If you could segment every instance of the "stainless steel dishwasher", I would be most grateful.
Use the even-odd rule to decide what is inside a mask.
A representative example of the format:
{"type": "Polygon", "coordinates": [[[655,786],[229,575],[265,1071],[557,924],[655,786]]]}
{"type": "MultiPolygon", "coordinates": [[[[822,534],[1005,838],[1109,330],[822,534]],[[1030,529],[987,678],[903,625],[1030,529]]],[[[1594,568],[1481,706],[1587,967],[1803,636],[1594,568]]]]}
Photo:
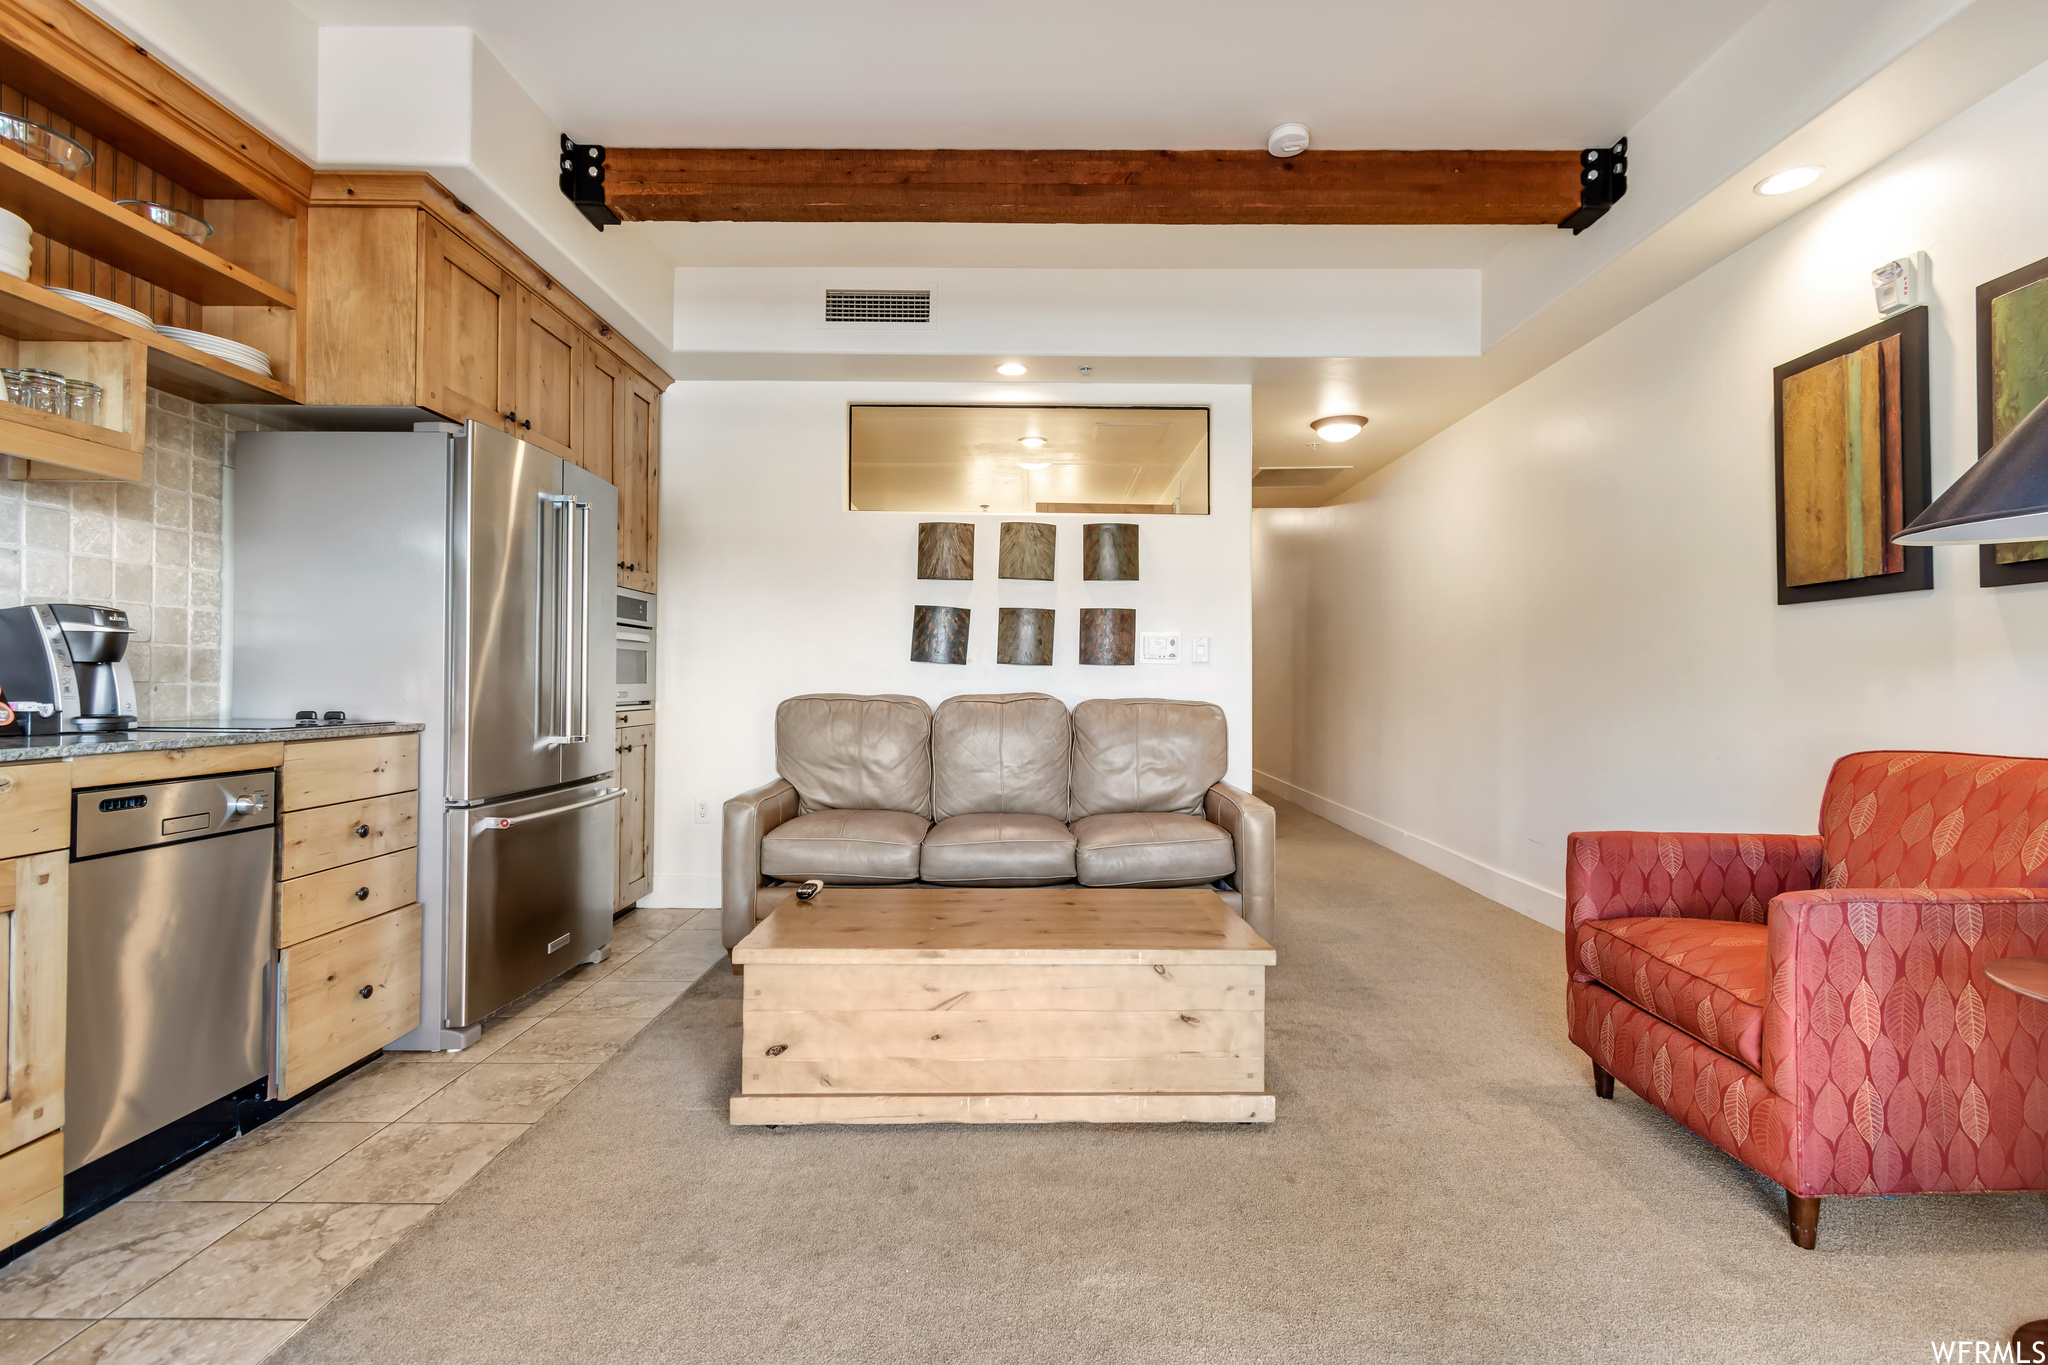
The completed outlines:
{"type": "Polygon", "coordinates": [[[269,1074],[263,977],[272,946],[275,772],[266,770],[75,792],[70,888],[64,1157],[68,1173],[269,1074]]]}

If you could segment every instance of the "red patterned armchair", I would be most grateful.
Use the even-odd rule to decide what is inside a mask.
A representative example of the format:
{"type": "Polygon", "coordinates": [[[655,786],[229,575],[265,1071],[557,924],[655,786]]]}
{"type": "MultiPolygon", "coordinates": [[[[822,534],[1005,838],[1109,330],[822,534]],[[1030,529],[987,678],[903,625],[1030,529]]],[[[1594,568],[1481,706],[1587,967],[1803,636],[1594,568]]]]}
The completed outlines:
{"type": "Polygon", "coordinates": [[[1573,833],[1566,868],[1569,1038],[1592,1058],[1596,1093],[1610,1098],[1616,1077],[1662,1112],[1786,1189],[1793,1242],[1814,1247],[1820,1196],[2048,1189],[2048,1007],[1986,980],[1983,966],[2000,958],[2048,955],[2048,765],[2048,761],[1953,753],[1851,754],[1834,765],[1821,805],[1820,836],[1573,833]]]}

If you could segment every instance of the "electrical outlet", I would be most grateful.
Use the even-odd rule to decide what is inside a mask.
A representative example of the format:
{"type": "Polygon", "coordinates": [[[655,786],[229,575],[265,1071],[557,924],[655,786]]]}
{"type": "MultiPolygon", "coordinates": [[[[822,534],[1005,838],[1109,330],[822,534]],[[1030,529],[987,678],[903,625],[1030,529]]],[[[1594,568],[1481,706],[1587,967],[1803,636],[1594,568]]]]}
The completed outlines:
{"type": "Polygon", "coordinates": [[[705,798],[697,798],[694,803],[694,814],[695,822],[699,824],[708,824],[712,822],[712,801],[705,798]]]}

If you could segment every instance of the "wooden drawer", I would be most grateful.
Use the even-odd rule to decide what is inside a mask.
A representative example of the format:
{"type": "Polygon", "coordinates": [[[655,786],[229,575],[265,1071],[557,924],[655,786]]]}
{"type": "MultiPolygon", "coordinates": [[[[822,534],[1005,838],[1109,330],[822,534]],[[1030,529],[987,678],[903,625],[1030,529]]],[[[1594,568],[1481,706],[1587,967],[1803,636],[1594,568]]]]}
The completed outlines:
{"type": "Polygon", "coordinates": [[[63,1173],[63,1136],[58,1131],[0,1157],[0,1246],[11,1245],[62,1217],[63,1173]]]}
{"type": "Polygon", "coordinates": [[[418,787],[418,735],[410,733],[349,739],[289,743],[285,745],[279,795],[279,810],[292,811],[414,790],[418,787]]]}
{"type": "Polygon", "coordinates": [[[274,743],[211,746],[181,750],[162,750],[84,757],[73,760],[72,787],[80,788],[170,780],[213,774],[250,771],[278,767],[284,758],[285,745],[274,743]]]}
{"type": "Polygon", "coordinates": [[[284,813],[280,820],[279,878],[289,880],[413,847],[417,845],[417,792],[408,793],[284,813]]]}
{"type": "Polygon", "coordinates": [[[297,1094],[414,1029],[419,1022],[422,908],[414,904],[281,950],[279,957],[282,997],[279,1033],[283,1040],[272,1093],[281,1099],[297,1094]]]}
{"type": "Polygon", "coordinates": [[[417,849],[408,849],[284,882],[280,887],[279,947],[287,947],[411,904],[417,899],[417,849]]]}
{"type": "Polygon", "coordinates": [[[70,847],[71,764],[63,762],[34,763],[12,762],[0,765],[0,858],[9,858],[70,847]]]}

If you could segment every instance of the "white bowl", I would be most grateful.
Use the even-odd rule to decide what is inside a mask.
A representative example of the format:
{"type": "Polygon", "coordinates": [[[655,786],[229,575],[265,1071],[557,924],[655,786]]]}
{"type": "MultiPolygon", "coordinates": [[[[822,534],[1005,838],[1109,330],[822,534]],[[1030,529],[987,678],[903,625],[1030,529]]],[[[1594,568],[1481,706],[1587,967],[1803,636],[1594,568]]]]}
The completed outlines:
{"type": "Polygon", "coordinates": [[[33,233],[32,225],[25,219],[10,211],[0,208],[0,232],[16,234],[25,238],[33,233]]]}
{"type": "Polygon", "coordinates": [[[26,281],[29,271],[25,264],[18,269],[10,265],[0,264],[0,274],[5,274],[17,279],[26,281]]]}

